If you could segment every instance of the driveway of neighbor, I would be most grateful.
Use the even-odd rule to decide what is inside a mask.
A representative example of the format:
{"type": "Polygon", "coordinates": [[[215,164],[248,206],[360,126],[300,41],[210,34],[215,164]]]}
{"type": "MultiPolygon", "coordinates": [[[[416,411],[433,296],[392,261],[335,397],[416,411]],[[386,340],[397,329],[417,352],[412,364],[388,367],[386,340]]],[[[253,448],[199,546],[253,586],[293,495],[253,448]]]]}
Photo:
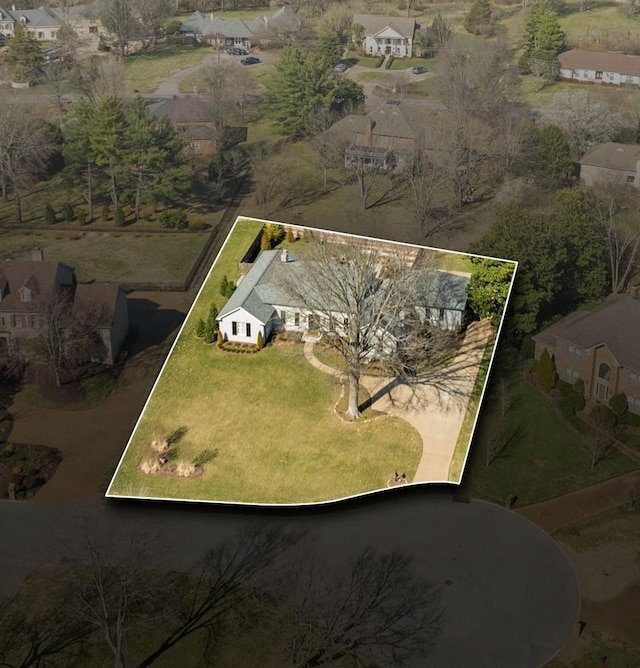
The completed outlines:
{"type": "Polygon", "coordinates": [[[395,386],[390,392],[385,389],[389,384],[389,380],[366,375],[361,380],[372,398],[372,408],[404,419],[420,433],[423,441],[423,453],[413,482],[449,482],[449,467],[453,457],[457,440],[486,345],[494,332],[488,321],[474,322],[469,326],[460,351],[450,366],[456,377],[447,382],[447,388],[439,391],[426,384],[419,387],[413,396],[411,389],[404,385],[395,386]]]}
{"type": "Polygon", "coordinates": [[[342,504],[338,507],[292,511],[275,516],[245,508],[241,514],[211,507],[186,507],[179,504],[112,502],[85,511],[73,506],[46,506],[16,502],[0,502],[0,526],[4,526],[0,550],[0,597],[13,595],[29,571],[41,562],[56,563],[81,535],[80,520],[87,517],[93,527],[105,522],[120,529],[145,527],[162,531],[161,553],[170,568],[186,571],[193,569],[203,552],[248,523],[262,525],[274,523],[309,529],[318,542],[313,552],[320,557],[320,567],[329,573],[334,566],[344,564],[351,554],[369,545],[385,553],[398,552],[412,559],[417,573],[432,583],[441,593],[442,631],[432,653],[425,659],[415,659],[407,664],[409,668],[432,666],[439,668],[538,668],[565,644],[578,615],[580,598],[577,581],[566,556],[551,538],[527,520],[496,505],[480,502],[454,503],[449,496],[432,489],[416,488],[409,490],[387,490],[363,503],[342,504]]]}

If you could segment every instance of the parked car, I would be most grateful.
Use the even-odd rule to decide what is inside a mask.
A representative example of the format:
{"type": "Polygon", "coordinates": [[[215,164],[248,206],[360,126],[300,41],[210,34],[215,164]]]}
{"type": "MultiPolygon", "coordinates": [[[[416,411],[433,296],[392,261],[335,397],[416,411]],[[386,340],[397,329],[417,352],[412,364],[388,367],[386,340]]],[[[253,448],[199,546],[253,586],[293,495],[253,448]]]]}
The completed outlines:
{"type": "Polygon", "coordinates": [[[244,56],[248,53],[246,49],[239,47],[229,47],[226,52],[230,55],[235,55],[244,56]]]}
{"type": "Polygon", "coordinates": [[[45,62],[49,62],[54,61],[59,59],[59,55],[58,51],[54,50],[48,50],[43,53],[42,58],[45,62]]]}
{"type": "Polygon", "coordinates": [[[338,63],[334,68],[334,72],[338,73],[342,73],[346,71],[348,66],[344,63],[338,63]]]}
{"type": "Polygon", "coordinates": [[[413,74],[421,74],[427,72],[426,68],[422,66],[414,66],[412,69],[413,74]]]}
{"type": "Polygon", "coordinates": [[[253,56],[249,56],[245,58],[244,58],[240,61],[242,65],[250,65],[259,63],[262,61],[258,58],[253,56]]]}

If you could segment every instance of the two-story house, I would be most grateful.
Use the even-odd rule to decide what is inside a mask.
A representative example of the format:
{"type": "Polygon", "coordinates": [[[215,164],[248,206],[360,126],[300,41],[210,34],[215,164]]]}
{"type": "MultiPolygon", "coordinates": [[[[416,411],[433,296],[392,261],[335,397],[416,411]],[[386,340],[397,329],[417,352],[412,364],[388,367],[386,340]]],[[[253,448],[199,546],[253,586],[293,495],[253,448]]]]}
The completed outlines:
{"type": "Polygon", "coordinates": [[[536,360],[546,348],[554,361],[560,379],[573,384],[578,379],[582,379],[585,387],[585,398],[588,403],[607,403],[614,394],[622,393],[626,395],[630,411],[640,415],[640,346],[638,340],[640,329],[640,298],[636,295],[613,301],[606,302],[592,311],[576,311],[534,336],[536,360]]]}
{"type": "Polygon", "coordinates": [[[413,53],[413,41],[417,26],[416,21],[412,18],[402,18],[383,15],[361,14],[354,14],[352,24],[361,26],[364,30],[364,38],[361,46],[367,55],[392,55],[396,57],[411,57],[413,53]]]}

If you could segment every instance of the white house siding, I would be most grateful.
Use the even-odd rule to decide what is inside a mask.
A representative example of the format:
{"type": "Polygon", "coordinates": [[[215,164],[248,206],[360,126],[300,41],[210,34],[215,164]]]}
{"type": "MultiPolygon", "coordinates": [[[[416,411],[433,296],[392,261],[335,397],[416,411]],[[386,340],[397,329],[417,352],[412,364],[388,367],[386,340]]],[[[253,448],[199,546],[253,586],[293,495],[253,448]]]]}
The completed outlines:
{"type": "MultiPolygon", "coordinates": [[[[254,316],[243,309],[239,308],[223,317],[219,322],[219,326],[225,340],[244,343],[257,344],[258,336],[258,332],[262,333],[264,342],[268,338],[265,334],[265,325],[254,316]],[[245,330],[248,323],[250,327],[250,334],[248,337],[245,330]],[[233,333],[233,323],[236,322],[236,334],[233,333]]],[[[267,330],[266,335],[270,332],[267,330]]]]}
{"type": "Polygon", "coordinates": [[[388,53],[398,57],[410,57],[412,53],[412,39],[404,37],[395,31],[388,28],[375,35],[367,35],[365,39],[365,52],[371,55],[382,54],[388,53]]]}
{"type": "Polygon", "coordinates": [[[621,74],[617,72],[602,71],[601,77],[596,78],[596,70],[572,69],[560,69],[560,78],[589,83],[602,83],[610,85],[633,85],[640,86],[640,76],[621,74]]]}

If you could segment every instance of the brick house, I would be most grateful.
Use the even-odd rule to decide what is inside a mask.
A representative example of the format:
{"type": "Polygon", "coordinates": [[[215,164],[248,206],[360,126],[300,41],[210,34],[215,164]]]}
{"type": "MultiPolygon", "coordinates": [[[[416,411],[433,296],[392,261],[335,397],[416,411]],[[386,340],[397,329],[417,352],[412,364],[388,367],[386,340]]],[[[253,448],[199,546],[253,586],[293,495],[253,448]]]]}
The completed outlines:
{"type": "Polygon", "coordinates": [[[580,179],[587,186],[614,184],[623,185],[632,185],[637,188],[640,184],[640,144],[624,144],[612,142],[606,142],[595,147],[586,153],[580,161],[580,179]]]}
{"type": "Polygon", "coordinates": [[[626,395],[630,411],[640,415],[640,346],[637,339],[640,328],[640,299],[637,295],[607,302],[592,311],[576,311],[532,337],[535,343],[535,358],[539,359],[544,349],[548,350],[554,361],[560,379],[570,384],[581,378],[585,385],[585,398],[588,403],[607,403],[613,394],[622,393],[626,395]]]}
{"type": "Polygon", "coordinates": [[[592,51],[580,49],[572,49],[559,54],[560,69],[559,78],[587,83],[618,85],[640,85],[640,58],[622,53],[602,51],[592,51]]]}
{"type": "Polygon", "coordinates": [[[129,327],[126,292],[115,284],[76,284],[73,269],[61,263],[43,260],[41,252],[35,250],[31,261],[14,261],[8,260],[0,262],[0,357],[7,357],[19,353],[27,341],[41,334],[43,325],[40,310],[39,297],[47,296],[57,290],[66,291],[73,300],[73,310],[89,304],[96,305],[101,320],[96,323],[96,330],[104,344],[104,358],[96,361],[109,365],[113,364],[127,335],[129,327]]]}

